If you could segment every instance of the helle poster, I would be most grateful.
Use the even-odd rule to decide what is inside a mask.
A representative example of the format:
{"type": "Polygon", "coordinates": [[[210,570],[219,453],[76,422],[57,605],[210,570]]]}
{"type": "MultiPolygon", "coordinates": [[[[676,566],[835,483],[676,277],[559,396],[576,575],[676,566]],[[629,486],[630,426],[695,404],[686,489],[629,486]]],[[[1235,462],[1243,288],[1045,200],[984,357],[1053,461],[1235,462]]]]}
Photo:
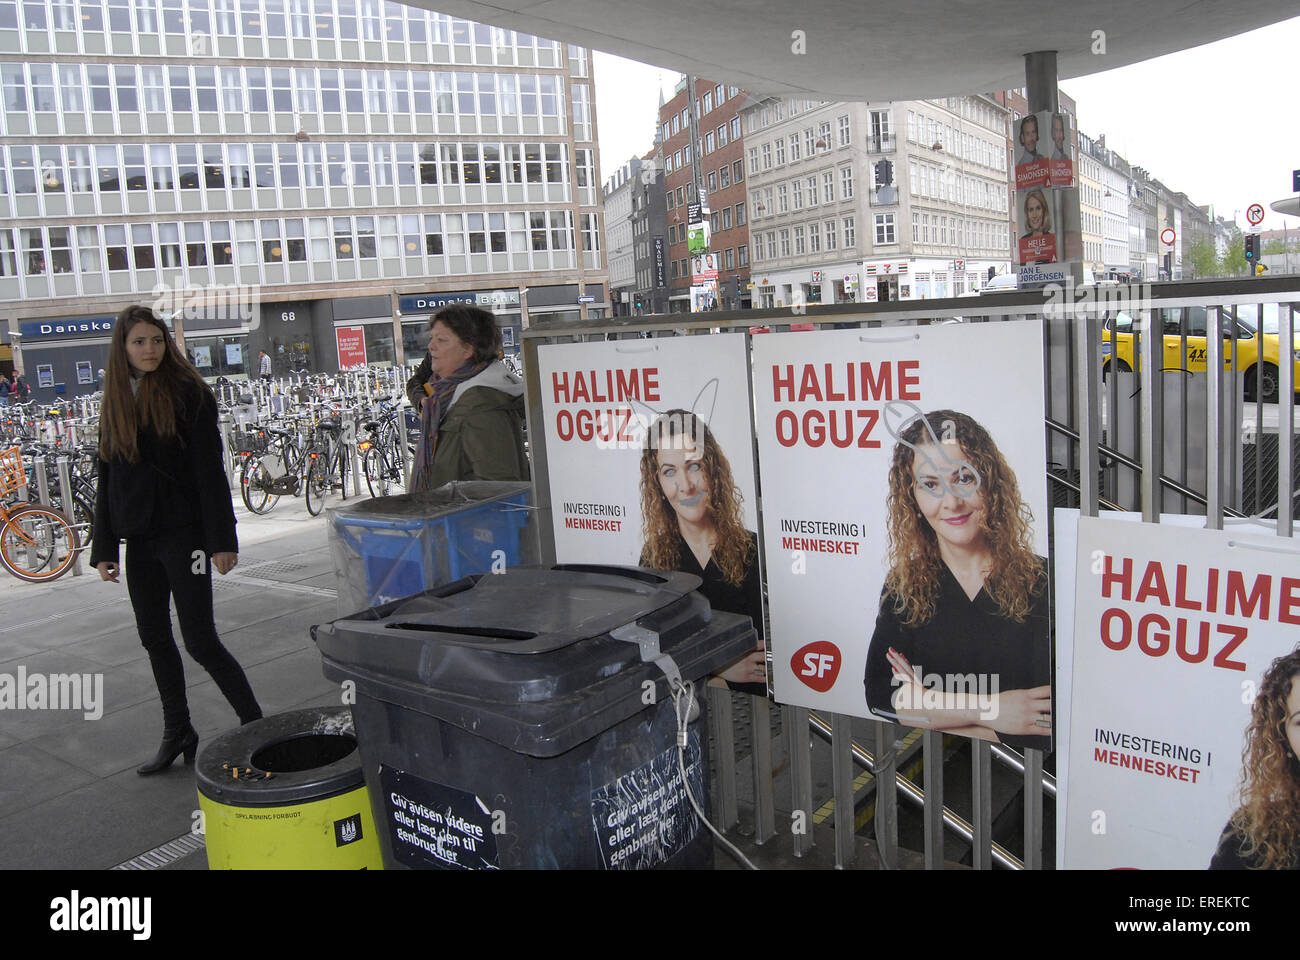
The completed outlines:
{"type": "MultiPolygon", "coordinates": [[[[541,346],[539,356],[556,555],[560,563],[603,563],[683,570],[702,577],[702,591],[715,608],[750,616],[762,634],[762,581],[757,542],[757,513],[747,358],[743,333],[541,346]]],[[[762,679],[761,653],[750,665],[724,675],[734,682],[755,683],[762,679]]]]}
{"type": "Polygon", "coordinates": [[[779,701],[1044,749],[1051,746],[1051,655],[1049,635],[1041,325],[1032,320],[1001,323],[880,328],[764,336],[753,340],[754,370],[775,691],[779,701]]]}
{"type": "Polygon", "coordinates": [[[1297,854],[1287,821],[1296,804],[1296,751],[1300,746],[1300,696],[1292,691],[1300,666],[1300,553],[1296,541],[1236,528],[1219,531],[1160,524],[1134,524],[1102,518],[1080,518],[1078,532],[1068,784],[1063,865],[1074,868],[1236,868],[1268,865],[1268,849],[1280,849],[1286,865],[1294,865],[1297,854]],[[1236,811],[1250,814],[1244,831],[1224,833],[1236,811]]]}

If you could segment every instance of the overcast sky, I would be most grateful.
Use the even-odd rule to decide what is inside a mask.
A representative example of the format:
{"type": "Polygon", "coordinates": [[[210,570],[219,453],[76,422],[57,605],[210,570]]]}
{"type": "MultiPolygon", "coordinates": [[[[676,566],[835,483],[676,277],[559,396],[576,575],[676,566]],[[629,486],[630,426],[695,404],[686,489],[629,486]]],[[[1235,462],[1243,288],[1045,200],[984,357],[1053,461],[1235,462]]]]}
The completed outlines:
{"type": "MultiPolygon", "coordinates": [[[[1292,195],[1292,171],[1300,168],[1300,66],[1300,22],[1300,18],[1228,39],[1139,64],[1060,83],[1062,89],[1077,102],[1079,127],[1090,136],[1106,135],[1107,145],[1173,189],[1184,191],[1197,205],[1214,204],[1215,213],[1246,225],[1245,212],[1250,203],[1261,203],[1268,212],[1260,229],[1300,228],[1300,218],[1285,217],[1268,209],[1270,202],[1292,195]]],[[[652,147],[660,85],[668,98],[680,74],[597,52],[594,60],[602,174],[606,179],[624,162],[652,147]]]]}

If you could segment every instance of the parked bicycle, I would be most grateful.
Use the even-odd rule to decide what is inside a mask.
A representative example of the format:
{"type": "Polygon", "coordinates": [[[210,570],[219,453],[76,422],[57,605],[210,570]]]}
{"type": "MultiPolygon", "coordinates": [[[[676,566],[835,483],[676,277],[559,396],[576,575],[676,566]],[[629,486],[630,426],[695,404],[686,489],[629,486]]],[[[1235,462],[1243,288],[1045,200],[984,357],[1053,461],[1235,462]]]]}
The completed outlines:
{"type": "Polygon", "coordinates": [[[8,502],[0,502],[0,564],[13,576],[29,582],[42,582],[56,579],[72,568],[81,545],[76,531],[63,513],[51,507],[17,502],[10,499],[28,484],[20,448],[14,447],[0,452],[0,495],[8,502]]]}

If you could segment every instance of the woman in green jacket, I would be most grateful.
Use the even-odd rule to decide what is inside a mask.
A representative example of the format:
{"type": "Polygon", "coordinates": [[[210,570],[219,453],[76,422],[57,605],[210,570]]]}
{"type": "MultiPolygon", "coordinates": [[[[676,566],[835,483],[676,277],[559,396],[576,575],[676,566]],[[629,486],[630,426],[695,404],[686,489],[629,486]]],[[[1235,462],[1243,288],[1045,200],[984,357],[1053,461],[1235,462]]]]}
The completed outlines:
{"type": "Polygon", "coordinates": [[[517,481],[530,479],[523,441],[523,384],[500,362],[501,335],[493,314],[472,306],[457,304],[439,309],[430,322],[429,352],[407,385],[408,397],[421,415],[421,435],[412,474],[412,490],[432,490],[449,482],[470,480],[517,481]]]}

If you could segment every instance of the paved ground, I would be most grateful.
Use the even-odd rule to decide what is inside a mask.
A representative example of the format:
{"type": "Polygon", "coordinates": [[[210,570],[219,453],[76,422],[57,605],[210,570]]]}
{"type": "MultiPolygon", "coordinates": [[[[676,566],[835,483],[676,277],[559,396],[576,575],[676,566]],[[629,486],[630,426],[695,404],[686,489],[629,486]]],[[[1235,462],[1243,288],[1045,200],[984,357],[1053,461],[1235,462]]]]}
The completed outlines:
{"type": "MultiPolygon", "coordinates": [[[[178,761],[166,773],[142,779],[133,770],[155,753],[161,734],[161,712],[150,667],[137,635],[125,585],[102,582],[93,570],[43,585],[26,584],[0,573],[0,674],[41,673],[103,674],[102,717],[92,720],[73,710],[5,710],[0,720],[0,867],[105,869],[188,833],[197,807],[193,768],[178,761]]],[[[236,501],[241,549],[238,566],[226,577],[215,576],[216,621],[221,638],[245,668],[266,715],[308,705],[339,703],[338,686],[325,680],[308,627],[337,617],[333,569],[327,546],[325,517],[309,517],[301,499],[284,498],[267,517],[251,515],[236,501]]],[[[206,673],[185,655],[192,720],[203,742],[235,726],[235,715],[206,673]]],[[[202,854],[179,860],[175,866],[204,867],[202,854]]]]}

